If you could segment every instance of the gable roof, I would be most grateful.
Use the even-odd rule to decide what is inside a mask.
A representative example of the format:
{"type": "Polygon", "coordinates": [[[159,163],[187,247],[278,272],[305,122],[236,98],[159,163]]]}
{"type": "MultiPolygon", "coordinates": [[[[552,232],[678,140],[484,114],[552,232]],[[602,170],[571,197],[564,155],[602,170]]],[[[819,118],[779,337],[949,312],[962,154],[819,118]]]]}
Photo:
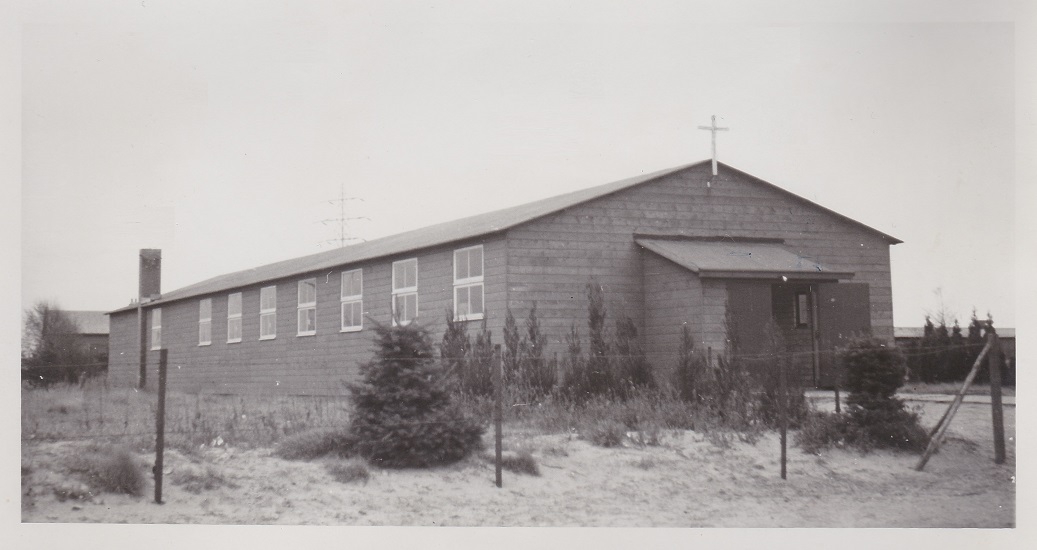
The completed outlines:
{"type": "MultiPolygon", "coordinates": [[[[542,217],[658,179],[689,168],[711,163],[711,160],[704,160],[609,183],[495,211],[446,222],[344,247],[218,276],[163,294],[148,305],[169,302],[277,279],[395,255],[496,233],[527,223],[542,217]]],[[[730,167],[722,163],[717,164],[779,192],[795,200],[828,213],[878,235],[892,244],[901,243],[897,239],[753,176],[730,167]]],[[[112,313],[134,309],[135,304],[112,311],[112,313]]]]}

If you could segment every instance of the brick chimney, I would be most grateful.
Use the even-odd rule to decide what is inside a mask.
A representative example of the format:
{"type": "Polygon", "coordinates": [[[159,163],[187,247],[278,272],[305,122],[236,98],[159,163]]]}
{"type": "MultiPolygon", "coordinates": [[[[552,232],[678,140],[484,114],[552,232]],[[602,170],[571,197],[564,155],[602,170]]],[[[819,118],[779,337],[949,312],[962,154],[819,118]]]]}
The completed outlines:
{"type": "Polygon", "coordinates": [[[139,297],[142,302],[150,298],[156,298],[160,296],[161,282],[161,249],[140,249],[139,276],[139,297]]]}

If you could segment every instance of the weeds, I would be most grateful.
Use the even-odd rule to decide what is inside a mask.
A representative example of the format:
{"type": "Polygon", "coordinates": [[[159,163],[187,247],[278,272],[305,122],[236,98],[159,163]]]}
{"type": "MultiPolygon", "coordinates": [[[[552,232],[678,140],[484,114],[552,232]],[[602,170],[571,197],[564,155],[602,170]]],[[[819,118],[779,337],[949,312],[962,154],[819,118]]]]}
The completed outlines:
{"type": "Polygon", "coordinates": [[[73,472],[82,475],[90,486],[107,492],[128,494],[138,496],[142,495],[147,481],[143,465],[138,457],[125,448],[111,448],[100,452],[87,450],[84,454],[73,457],[73,461],[69,468],[73,472]]]}
{"type": "Polygon", "coordinates": [[[503,469],[513,472],[523,474],[534,476],[540,476],[539,468],[536,460],[528,450],[521,450],[514,454],[510,453],[502,455],[502,461],[501,465],[503,469]]]}
{"type": "Polygon", "coordinates": [[[367,464],[362,459],[354,458],[343,460],[330,460],[325,463],[325,467],[329,474],[337,481],[341,483],[349,483],[362,482],[366,484],[370,478],[370,473],[367,464]]]}
{"type": "Polygon", "coordinates": [[[354,441],[347,426],[342,428],[329,428],[317,429],[298,433],[283,439],[276,448],[274,454],[279,457],[288,460],[309,460],[329,455],[336,455],[342,457],[347,457],[353,455],[354,441]]]}
{"type": "Polygon", "coordinates": [[[236,484],[228,480],[218,469],[211,465],[203,467],[190,464],[185,464],[175,468],[170,477],[172,483],[181,487],[186,491],[195,494],[224,487],[235,488],[236,484]]]}

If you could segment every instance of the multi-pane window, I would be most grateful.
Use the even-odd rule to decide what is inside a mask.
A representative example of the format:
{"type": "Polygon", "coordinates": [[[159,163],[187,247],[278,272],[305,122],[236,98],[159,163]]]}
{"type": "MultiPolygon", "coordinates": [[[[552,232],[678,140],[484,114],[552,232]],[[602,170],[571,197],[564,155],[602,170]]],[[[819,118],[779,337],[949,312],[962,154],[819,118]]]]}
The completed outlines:
{"type": "Polygon", "coordinates": [[[260,340],[272,339],[276,337],[276,286],[263,287],[260,291],[260,340]]]}
{"type": "Polygon", "coordinates": [[[362,269],[346,271],[341,274],[341,331],[346,332],[362,330],[363,301],[362,296],[362,269]]]}
{"type": "Polygon", "coordinates": [[[417,280],[417,258],[393,262],[392,290],[393,324],[398,324],[406,325],[416,318],[418,313],[417,280]]]}
{"type": "Polygon", "coordinates": [[[212,301],[210,297],[199,301],[199,319],[198,330],[199,346],[211,345],[212,311],[212,301]]]}
{"type": "Polygon", "coordinates": [[[304,280],[298,282],[298,336],[314,335],[316,332],[316,279],[313,278],[304,280]]]}
{"type": "Polygon", "coordinates": [[[151,350],[157,350],[161,349],[161,337],[162,329],[161,308],[155,308],[151,310],[151,350]]]}
{"type": "Polygon", "coordinates": [[[802,292],[796,294],[795,312],[797,328],[805,328],[809,327],[810,321],[809,297],[808,293],[802,292]]]}
{"type": "Polygon", "coordinates": [[[454,251],[454,308],[456,320],[471,320],[482,319],[484,315],[483,250],[482,244],[454,251]]]}
{"type": "Polygon", "coordinates": [[[228,295],[227,339],[227,343],[237,343],[242,341],[242,293],[233,293],[228,295]]]}

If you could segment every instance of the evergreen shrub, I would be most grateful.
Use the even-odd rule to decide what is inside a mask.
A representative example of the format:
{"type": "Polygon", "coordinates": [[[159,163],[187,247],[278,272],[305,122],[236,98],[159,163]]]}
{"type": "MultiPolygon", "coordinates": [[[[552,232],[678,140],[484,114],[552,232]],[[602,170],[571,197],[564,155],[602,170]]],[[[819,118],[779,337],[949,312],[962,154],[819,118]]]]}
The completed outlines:
{"type": "Polygon", "coordinates": [[[428,332],[414,321],[407,325],[390,327],[375,324],[376,345],[376,359],[361,366],[362,382],[349,386],[355,409],[350,431],[357,454],[376,466],[396,468],[433,466],[455,462],[481,447],[482,426],[466,416],[452,400],[448,378],[441,364],[434,359],[433,348],[428,332]]]}

